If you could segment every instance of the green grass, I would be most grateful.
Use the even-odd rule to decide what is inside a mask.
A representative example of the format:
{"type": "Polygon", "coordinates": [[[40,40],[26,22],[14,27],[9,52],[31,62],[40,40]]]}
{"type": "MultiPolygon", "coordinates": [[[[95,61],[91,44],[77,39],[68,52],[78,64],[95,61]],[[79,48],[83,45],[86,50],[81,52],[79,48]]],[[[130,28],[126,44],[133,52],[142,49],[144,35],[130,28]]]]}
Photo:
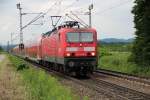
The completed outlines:
{"type": "MultiPolygon", "coordinates": [[[[137,75],[141,76],[150,77],[150,67],[146,66],[139,66],[137,65],[133,62],[129,62],[128,60],[131,54],[130,49],[127,51],[127,48],[124,52],[124,50],[122,51],[118,50],[118,45],[115,50],[115,46],[114,45],[113,48],[114,49],[110,49],[112,46],[108,46],[107,44],[107,46],[103,45],[104,46],[100,47],[100,55],[99,64],[100,68],[110,70],[126,73],[133,74],[133,75],[137,75]]],[[[121,45],[120,48],[122,47],[121,45]]]]}
{"type": "Polygon", "coordinates": [[[4,53],[2,52],[4,51],[0,50],[0,54],[4,53]]]}
{"type": "MultiPolygon", "coordinates": [[[[70,89],[61,85],[57,80],[57,79],[47,74],[45,71],[32,68],[32,66],[28,64],[26,64],[24,65],[29,66],[29,68],[26,68],[19,71],[19,72],[21,75],[27,90],[29,93],[30,94],[28,98],[30,99],[28,100],[78,100],[79,98],[73,94],[72,93],[70,89]]],[[[15,66],[15,67],[17,71],[17,68],[21,65],[25,63],[24,61],[16,57],[12,56],[9,55],[9,58],[14,66],[15,66]]]]}
{"type": "Polygon", "coordinates": [[[132,50],[132,44],[123,44],[120,43],[116,44],[101,44],[100,46],[101,48],[106,50],[110,52],[114,51],[123,52],[127,52],[132,50]]]}

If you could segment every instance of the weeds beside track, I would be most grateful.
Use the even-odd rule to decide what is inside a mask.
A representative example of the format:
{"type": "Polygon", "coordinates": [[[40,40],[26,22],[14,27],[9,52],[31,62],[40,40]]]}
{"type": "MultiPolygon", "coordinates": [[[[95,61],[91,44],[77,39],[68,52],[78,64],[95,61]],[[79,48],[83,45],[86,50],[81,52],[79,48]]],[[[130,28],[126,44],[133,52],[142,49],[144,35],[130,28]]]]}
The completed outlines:
{"type": "Polygon", "coordinates": [[[17,71],[18,66],[23,65],[21,64],[26,64],[24,65],[29,66],[29,68],[21,70],[20,71],[21,76],[23,77],[24,83],[28,92],[29,92],[30,96],[29,95],[29,100],[77,100],[74,98],[78,98],[74,95],[73,95],[69,89],[65,87],[61,86],[60,82],[59,84],[57,80],[57,79],[51,76],[46,74],[45,71],[41,70],[35,70],[37,69],[33,68],[33,65],[27,63],[23,60],[11,55],[9,55],[9,58],[14,66],[15,66],[15,67],[17,71]]]}

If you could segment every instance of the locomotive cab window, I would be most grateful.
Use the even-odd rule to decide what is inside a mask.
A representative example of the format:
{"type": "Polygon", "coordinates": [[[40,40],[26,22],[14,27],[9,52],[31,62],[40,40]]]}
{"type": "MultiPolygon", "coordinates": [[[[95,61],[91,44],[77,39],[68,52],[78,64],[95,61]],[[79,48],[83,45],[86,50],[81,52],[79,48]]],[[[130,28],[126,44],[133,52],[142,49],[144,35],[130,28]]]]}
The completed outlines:
{"type": "Polygon", "coordinates": [[[79,42],[80,41],[79,38],[79,33],[67,33],[67,42],[79,42]]]}
{"type": "Polygon", "coordinates": [[[93,42],[93,33],[80,33],[80,42],[93,42]]]}
{"type": "Polygon", "coordinates": [[[93,42],[94,38],[93,40],[93,33],[88,32],[74,33],[76,32],[73,33],[69,32],[71,33],[67,33],[67,42],[93,42]]]}

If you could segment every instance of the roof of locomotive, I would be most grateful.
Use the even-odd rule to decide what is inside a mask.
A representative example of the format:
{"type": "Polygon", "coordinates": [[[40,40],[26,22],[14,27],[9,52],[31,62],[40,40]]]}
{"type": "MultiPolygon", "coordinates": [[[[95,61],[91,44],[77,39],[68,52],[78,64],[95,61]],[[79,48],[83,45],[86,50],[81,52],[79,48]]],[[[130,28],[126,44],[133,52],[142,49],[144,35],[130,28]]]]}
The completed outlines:
{"type": "Polygon", "coordinates": [[[75,21],[66,21],[66,23],[65,21],[63,25],[62,23],[62,25],[55,28],[50,31],[47,32],[42,34],[42,36],[48,36],[54,32],[58,31],[62,33],[63,32],[74,31],[72,32],[79,31],[92,31],[96,32],[97,31],[93,28],[84,27],[80,27],[79,22],[75,21]]]}
{"type": "Polygon", "coordinates": [[[95,32],[97,31],[93,28],[62,28],[58,31],[61,33],[74,32],[95,32]]]}

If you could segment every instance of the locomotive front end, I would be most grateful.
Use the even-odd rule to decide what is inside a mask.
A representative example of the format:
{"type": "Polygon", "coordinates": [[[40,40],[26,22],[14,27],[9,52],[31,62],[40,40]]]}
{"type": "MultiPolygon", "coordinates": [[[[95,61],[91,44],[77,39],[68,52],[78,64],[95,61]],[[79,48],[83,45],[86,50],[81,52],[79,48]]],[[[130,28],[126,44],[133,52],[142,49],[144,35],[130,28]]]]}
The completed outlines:
{"type": "Polygon", "coordinates": [[[97,35],[95,30],[93,29],[84,30],[80,30],[69,32],[66,33],[66,42],[65,59],[65,65],[69,71],[70,72],[75,72],[77,74],[81,75],[85,75],[89,73],[91,73],[96,69],[97,65],[97,35]]]}

